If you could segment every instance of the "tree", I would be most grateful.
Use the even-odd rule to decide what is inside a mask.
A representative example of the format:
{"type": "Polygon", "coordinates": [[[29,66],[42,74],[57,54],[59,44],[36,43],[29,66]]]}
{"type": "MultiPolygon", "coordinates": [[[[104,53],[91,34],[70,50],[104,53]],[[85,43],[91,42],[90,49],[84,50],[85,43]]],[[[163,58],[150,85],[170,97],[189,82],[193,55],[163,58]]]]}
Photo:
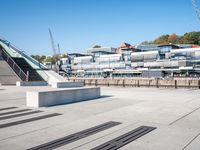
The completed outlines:
{"type": "Polygon", "coordinates": [[[40,59],[42,63],[46,58],[46,56],[44,55],[42,55],[40,59]]]}
{"type": "Polygon", "coordinates": [[[144,45],[153,44],[153,41],[146,41],[148,40],[144,41],[140,44],[144,45]]]}
{"type": "Polygon", "coordinates": [[[101,46],[100,45],[96,45],[92,48],[101,48],[101,46]]]}
{"type": "Polygon", "coordinates": [[[31,57],[38,61],[40,61],[40,56],[38,55],[31,55],[31,57]]]}
{"type": "Polygon", "coordinates": [[[167,35],[163,35],[154,40],[154,42],[152,43],[157,44],[168,44],[168,40],[169,36],[167,33],[167,35]]]}
{"type": "Polygon", "coordinates": [[[168,43],[176,44],[180,44],[180,38],[182,37],[180,37],[174,33],[172,34],[168,37],[168,43]]]}
{"type": "Polygon", "coordinates": [[[192,32],[188,33],[185,33],[183,38],[183,42],[186,44],[195,44],[200,45],[200,32],[192,32]]]}
{"type": "Polygon", "coordinates": [[[63,54],[58,57],[60,58],[68,58],[68,55],[67,54],[63,54]]]}
{"type": "Polygon", "coordinates": [[[45,61],[43,60],[47,58],[46,57],[45,55],[39,56],[41,55],[31,55],[31,57],[40,62],[41,62],[45,61]]]}
{"type": "Polygon", "coordinates": [[[193,44],[200,45],[200,32],[188,32],[190,33],[186,33],[182,36],[179,36],[174,33],[170,35],[163,35],[159,37],[152,42],[155,44],[170,44],[168,43],[177,44],[193,44]]]}
{"type": "Polygon", "coordinates": [[[45,58],[47,59],[44,60],[44,62],[50,62],[54,64],[56,62],[56,58],[54,57],[49,56],[45,58]]]}

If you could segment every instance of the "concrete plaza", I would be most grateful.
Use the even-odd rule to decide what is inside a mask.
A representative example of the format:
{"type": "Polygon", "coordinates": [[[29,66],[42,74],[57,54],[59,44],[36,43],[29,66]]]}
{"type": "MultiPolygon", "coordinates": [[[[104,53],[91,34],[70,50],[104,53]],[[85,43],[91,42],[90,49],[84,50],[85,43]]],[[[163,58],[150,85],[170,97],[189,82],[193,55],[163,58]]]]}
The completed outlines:
{"type": "MultiPolygon", "coordinates": [[[[112,121],[121,122],[121,124],[95,134],[57,148],[65,150],[71,149],[78,150],[86,150],[91,149],[143,125],[155,127],[158,128],[121,148],[125,150],[183,150],[200,150],[200,90],[196,89],[175,89],[171,88],[167,89],[163,88],[133,88],[111,87],[102,87],[102,97],[98,99],[83,102],[36,109],[30,107],[31,111],[40,110],[44,112],[17,117],[0,120],[0,125],[17,121],[47,114],[58,113],[62,115],[12,126],[4,128],[0,128],[0,149],[7,150],[14,149],[19,150],[31,148],[57,139],[98,125],[107,122],[112,121]]],[[[12,111],[16,110],[29,109],[26,105],[26,91],[44,89],[48,89],[52,87],[27,87],[5,86],[0,86],[0,109],[10,107],[18,107],[12,110],[12,111]]],[[[0,117],[9,115],[1,115],[1,113],[11,112],[11,110],[0,110],[0,117]]],[[[14,114],[19,114],[23,112],[19,112],[14,114]]]]}

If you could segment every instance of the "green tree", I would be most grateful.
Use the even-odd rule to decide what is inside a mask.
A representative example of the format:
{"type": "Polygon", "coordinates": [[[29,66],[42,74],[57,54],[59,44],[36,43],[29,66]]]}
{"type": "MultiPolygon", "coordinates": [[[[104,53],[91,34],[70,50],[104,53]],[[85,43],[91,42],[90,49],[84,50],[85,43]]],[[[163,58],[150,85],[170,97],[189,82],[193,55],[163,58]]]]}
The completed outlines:
{"type": "Polygon", "coordinates": [[[154,40],[154,42],[152,43],[157,44],[168,44],[168,40],[169,36],[167,33],[167,35],[163,35],[154,40]]]}
{"type": "Polygon", "coordinates": [[[54,64],[56,62],[56,58],[54,57],[49,56],[45,58],[47,59],[44,60],[44,62],[50,62],[54,64]]]}
{"type": "Polygon", "coordinates": [[[101,48],[101,46],[100,45],[96,45],[92,48],[101,48]]]}
{"type": "Polygon", "coordinates": [[[144,45],[153,44],[153,41],[146,41],[148,40],[144,41],[140,44],[144,45]]]}
{"type": "Polygon", "coordinates": [[[46,58],[45,54],[44,56],[43,54],[40,58],[41,62],[43,62],[46,58]]]}
{"type": "Polygon", "coordinates": [[[58,57],[60,58],[68,58],[68,55],[67,54],[63,54],[58,57]]]}
{"type": "Polygon", "coordinates": [[[38,61],[40,61],[40,56],[38,55],[31,55],[31,57],[38,61]]]}
{"type": "Polygon", "coordinates": [[[186,44],[195,44],[200,45],[200,32],[188,32],[190,33],[185,33],[183,38],[183,42],[186,44]]]}

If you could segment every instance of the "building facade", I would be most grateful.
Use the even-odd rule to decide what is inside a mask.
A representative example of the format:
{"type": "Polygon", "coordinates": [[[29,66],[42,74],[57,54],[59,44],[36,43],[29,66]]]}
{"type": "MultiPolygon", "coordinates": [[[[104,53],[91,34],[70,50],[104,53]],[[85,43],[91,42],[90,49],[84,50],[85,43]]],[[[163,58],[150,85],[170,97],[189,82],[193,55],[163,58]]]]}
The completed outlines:
{"type": "Polygon", "coordinates": [[[134,47],[130,45],[126,44],[122,44],[120,49],[117,49],[109,47],[105,48],[95,48],[87,49],[87,56],[75,57],[71,58],[70,62],[72,75],[79,76],[87,76],[110,77],[133,77],[137,76],[148,77],[172,77],[177,76],[184,77],[188,76],[193,77],[200,77],[200,47],[195,47],[191,45],[174,45],[170,44],[166,45],[139,45],[134,47]]]}

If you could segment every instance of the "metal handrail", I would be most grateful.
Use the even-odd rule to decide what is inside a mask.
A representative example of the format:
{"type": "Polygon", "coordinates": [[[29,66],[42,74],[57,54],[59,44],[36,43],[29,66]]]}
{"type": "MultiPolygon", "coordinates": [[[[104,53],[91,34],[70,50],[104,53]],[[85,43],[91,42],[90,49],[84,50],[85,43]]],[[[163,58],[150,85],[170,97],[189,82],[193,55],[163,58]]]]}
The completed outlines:
{"type": "Polygon", "coordinates": [[[49,79],[49,77],[45,71],[46,70],[50,70],[47,67],[40,62],[34,59],[28,55],[23,51],[22,51],[14,45],[7,41],[0,38],[0,41],[7,45],[10,50],[10,48],[14,51],[20,55],[22,55],[20,56],[27,60],[28,62],[31,66],[32,66],[34,70],[36,70],[39,75],[45,80],[48,81],[49,79]]]}
{"type": "Polygon", "coordinates": [[[21,80],[24,80],[28,81],[28,75],[24,73],[24,72],[17,64],[12,58],[13,57],[10,57],[8,53],[1,47],[1,49],[0,49],[2,52],[2,56],[13,70],[16,72],[19,77],[23,78],[25,78],[21,80]],[[15,69],[16,66],[19,71],[18,73],[15,69]],[[9,59],[10,60],[12,64],[9,63],[9,59]]]}
{"type": "Polygon", "coordinates": [[[38,67],[43,69],[47,69],[49,68],[45,68],[47,67],[43,65],[43,64],[36,60],[31,57],[28,56],[25,52],[20,50],[15,46],[13,44],[9,44],[9,48],[10,47],[20,54],[21,55],[36,65],[40,66],[38,67]]]}
{"type": "Polygon", "coordinates": [[[29,56],[23,51],[19,50],[17,47],[10,43],[9,44],[8,46],[14,50],[18,53],[23,57],[27,59],[29,61],[35,65],[39,67],[40,68],[34,68],[34,70],[38,71],[42,71],[42,72],[45,76],[46,77],[41,77],[45,80],[48,81],[49,79],[49,77],[44,70],[49,70],[47,67],[38,61],[29,56]]]}

